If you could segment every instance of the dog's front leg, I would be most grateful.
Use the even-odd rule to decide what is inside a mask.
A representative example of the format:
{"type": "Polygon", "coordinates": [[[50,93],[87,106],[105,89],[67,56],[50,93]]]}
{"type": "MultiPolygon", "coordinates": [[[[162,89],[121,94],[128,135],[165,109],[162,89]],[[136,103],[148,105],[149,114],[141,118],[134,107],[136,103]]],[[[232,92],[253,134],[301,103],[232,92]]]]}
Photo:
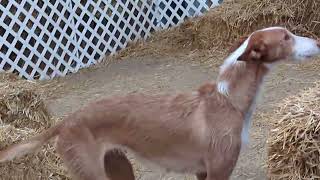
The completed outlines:
{"type": "Polygon", "coordinates": [[[230,177],[233,171],[239,156],[240,150],[240,145],[238,144],[233,145],[235,146],[229,146],[229,148],[223,148],[223,145],[218,148],[212,152],[207,157],[205,161],[206,164],[207,176],[205,180],[228,180],[230,177]]]}
{"type": "Polygon", "coordinates": [[[207,172],[206,177],[204,176],[197,176],[199,180],[229,180],[230,177],[234,167],[233,163],[224,163],[222,164],[218,161],[209,161],[207,167],[207,172]]]}

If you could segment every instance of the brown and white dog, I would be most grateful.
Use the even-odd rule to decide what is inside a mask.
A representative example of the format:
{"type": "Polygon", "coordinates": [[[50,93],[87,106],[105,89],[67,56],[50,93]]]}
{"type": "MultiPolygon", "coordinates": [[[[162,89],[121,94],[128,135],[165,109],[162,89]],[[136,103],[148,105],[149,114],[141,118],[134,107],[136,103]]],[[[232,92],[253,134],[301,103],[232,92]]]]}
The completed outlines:
{"type": "Polygon", "coordinates": [[[298,62],[320,54],[320,43],[315,40],[295,35],[282,27],[273,27],[254,32],[237,46],[234,52],[229,56],[221,67],[217,83],[208,83],[200,87],[197,91],[188,93],[151,95],[134,93],[123,96],[114,96],[94,102],[70,115],[59,124],[36,136],[27,141],[8,147],[0,152],[0,161],[4,162],[36,150],[53,137],[57,138],[57,151],[62,158],[66,166],[75,179],[90,180],[133,180],[134,178],[130,162],[126,158],[124,154],[112,154],[111,150],[118,149],[132,152],[138,157],[171,171],[195,174],[199,180],[227,180],[235,167],[242,144],[247,143],[250,120],[255,104],[255,99],[265,76],[273,65],[279,62],[286,61],[298,62]]]}

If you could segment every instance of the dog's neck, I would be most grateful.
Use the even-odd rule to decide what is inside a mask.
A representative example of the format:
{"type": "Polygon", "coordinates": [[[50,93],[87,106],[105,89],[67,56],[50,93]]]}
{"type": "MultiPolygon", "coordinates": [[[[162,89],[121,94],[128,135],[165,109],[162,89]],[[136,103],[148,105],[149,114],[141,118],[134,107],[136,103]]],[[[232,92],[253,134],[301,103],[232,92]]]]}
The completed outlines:
{"type": "Polygon", "coordinates": [[[238,62],[228,67],[223,71],[221,71],[218,77],[218,81],[217,86],[219,92],[225,95],[234,106],[243,113],[247,113],[255,102],[256,97],[259,93],[259,90],[265,76],[269,70],[265,65],[261,64],[241,62],[238,62]]]}
{"type": "Polygon", "coordinates": [[[260,87],[262,84],[263,80],[269,69],[266,65],[250,62],[237,61],[238,57],[243,53],[247,45],[247,41],[245,41],[236,51],[229,56],[221,67],[220,72],[218,78],[217,88],[220,93],[225,95],[233,105],[236,108],[244,114],[245,116],[243,128],[243,141],[246,142],[248,141],[248,132],[249,126],[251,119],[252,114],[255,108],[255,103],[257,95],[258,97],[260,87]]]}
{"type": "Polygon", "coordinates": [[[253,62],[238,61],[238,59],[244,52],[248,44],[248,40],[247,40],[228,57],[220,68],[217,84],[218,92],[225,95],[237,109],[244,113],[247,113],[255,102],[255,99],[259,92],[260,87],[266,74],[269,72],[270,67],[266,65],[253,62]]]}

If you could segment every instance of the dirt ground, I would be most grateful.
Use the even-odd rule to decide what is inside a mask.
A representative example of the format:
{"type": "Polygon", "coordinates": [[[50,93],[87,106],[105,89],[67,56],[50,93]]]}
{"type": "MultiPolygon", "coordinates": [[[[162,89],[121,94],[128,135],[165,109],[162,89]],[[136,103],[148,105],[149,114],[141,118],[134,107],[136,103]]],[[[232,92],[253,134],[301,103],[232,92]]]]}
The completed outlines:
{"type": "MultiPolygon", "coordinates": [[[[208,81],[217,79],[218,67],[212,67],[193,61],[182,60],[182,58],[154,57],[136,57],[114,62],[110,66],[100,65],[96,67],[81,71],[80,73],[72,74],[58,80],[64,87],[57,92],[55,97],[51,97],[46,102],[52,114],[59,117],[64,116],[84,105],[90,101],[116,94],[123,94],[135,91],[141,91],[150,93],[155,92],[190,91],[197,88],[201,84],[208,81]]],[[[320,76],[314,63],[309,63],[306,65],[283,65],[273,70],[266,80],[251,129],[251,139],[249,147],[241,153],[241,156],[236,169],[232,178],[242,180],[255,179],[259,180],[266,179],[266,142],[269,126],[266,116],[274,110],[274,104],[287,96],[308,87],[312,86],[314,81],[319,79],[320,76]]],[[[139,180],[176,180],[193,179],[193,176],[170,174],[163,173],[157,170],[147,168],[139,165],[139,169],[136,175],[139,180]]]]}

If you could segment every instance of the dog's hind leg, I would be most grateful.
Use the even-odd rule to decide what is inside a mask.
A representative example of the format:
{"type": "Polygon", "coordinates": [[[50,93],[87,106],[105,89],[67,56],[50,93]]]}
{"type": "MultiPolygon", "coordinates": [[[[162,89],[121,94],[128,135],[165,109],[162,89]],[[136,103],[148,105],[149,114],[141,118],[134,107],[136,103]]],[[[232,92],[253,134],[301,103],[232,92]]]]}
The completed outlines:
{"type": "Polygon", "coordinates": [[[96,140],[87,129],[68,129],[59,135],[57,142],[57,151],[62,159],[65,166],[73,179],[80,180],[112,180],[107,177],[104,167],[104,149],[96,140]]]}
{"type": "Polygon", "coordinates": [[[126,155],[122,151],[118,150],[111,150],[107,152],[106,153],[104,157],[104,164],[106,173],[108,177],[112,180],[135,180],[133,169],[131,164],[126,155]]]}

